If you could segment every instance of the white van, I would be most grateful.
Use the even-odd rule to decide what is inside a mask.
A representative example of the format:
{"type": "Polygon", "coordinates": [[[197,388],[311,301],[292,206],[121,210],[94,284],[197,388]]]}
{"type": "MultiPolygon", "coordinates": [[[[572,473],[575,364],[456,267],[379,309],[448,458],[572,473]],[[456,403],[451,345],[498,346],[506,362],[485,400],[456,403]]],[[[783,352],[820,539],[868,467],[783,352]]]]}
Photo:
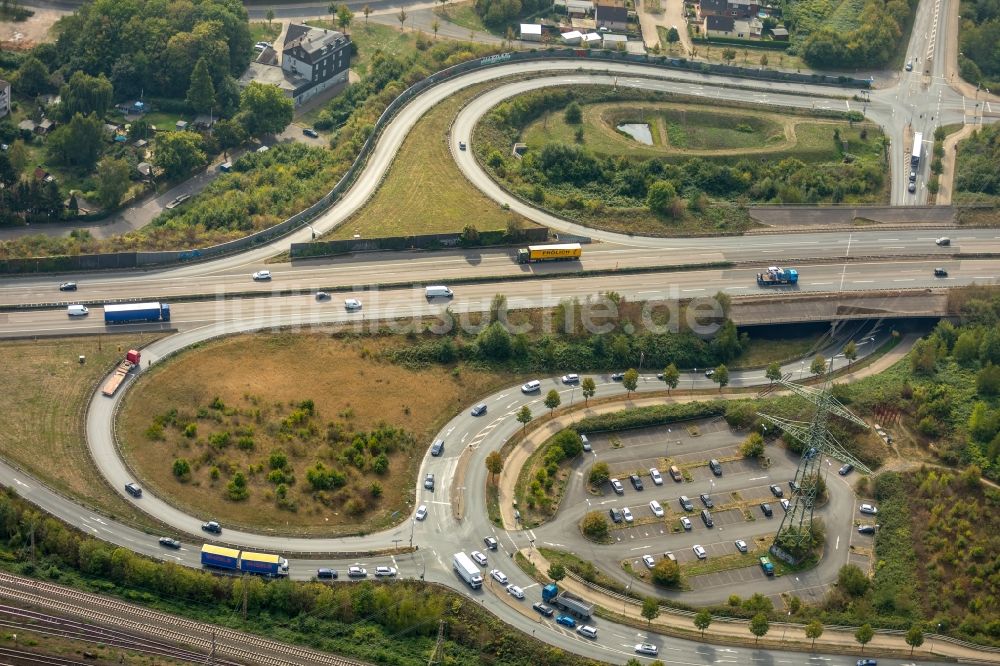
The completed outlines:
{"type": "Polygon", "coordinates": [[[427,286],[425,289],[425,298],[430,299],[440,297],[450,298],[453,297],[453,293],[451,289],[446,286],[440,285],[438,286],[427,286]]]}
{"type": "Polygon", "coordinates": [[[87,307],[77,304],[69,305],[67,309],[68,316],[72,317],[75,316],[86,316],[89,311],[87,307]]]}
{"type": "Polygon", "coordinates": [[[588,625],[583,625],[577,628],[577,633],[588,638],[595,639],[597,638],[597,630],[595,627],[588,625]]]}

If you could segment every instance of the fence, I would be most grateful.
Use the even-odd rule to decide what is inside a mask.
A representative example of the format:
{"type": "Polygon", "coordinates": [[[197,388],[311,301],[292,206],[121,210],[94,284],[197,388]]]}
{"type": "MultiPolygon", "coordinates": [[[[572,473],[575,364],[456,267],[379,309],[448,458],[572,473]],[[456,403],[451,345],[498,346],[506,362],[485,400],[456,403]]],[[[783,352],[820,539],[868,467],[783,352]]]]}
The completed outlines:
{"type": "Polygon", "coordinates": [[[89,263],[85,255],[0,261],[0,272],[42,272],[107,268],[123,268],[192,261],[223,255],[263,244],[307,224],[334,204],[353,183],[364,168],[382,132],[399,110],[417,95],[443,81],[473,70],[519,62],[555,60],[567,61],[580,60],[627,63],[671,70],[690,71],[757,80],[859,88],[870,88],[870,81],[851,77],[811,74],[688,61],[684,59],[592,49],[550,49],[503,53],[463,62],[435,73],[407,88],[388,105],[377,121],[352,165],[332,190],[313,205],[272,227],[233,241],[195,250],[123,253],[123,257],[94,265],[89,263]]]}
{"type": "Polygon", "coordinates": [[[505,230],[481,231],[476,241],[467,241],[462,234],[455,232],[451,233],[359,239],[347,239],[291,244],[290,254],[292,259],[327,256],[364,251],[425,249],[448,247],[478,247],[543,242],[548,238],[548,227],[536,227],[519,231],[516,238],[512,238],[505,230]]]}

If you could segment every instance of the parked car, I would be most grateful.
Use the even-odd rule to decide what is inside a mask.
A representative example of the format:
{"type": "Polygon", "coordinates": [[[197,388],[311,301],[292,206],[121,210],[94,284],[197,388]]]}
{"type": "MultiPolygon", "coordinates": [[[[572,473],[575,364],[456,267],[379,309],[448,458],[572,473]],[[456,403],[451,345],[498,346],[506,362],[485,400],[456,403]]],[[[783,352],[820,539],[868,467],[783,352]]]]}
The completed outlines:
{"type": "Polygon", "coordinates": [[[908,192],[913,193],[917,192],[916,191],[916,186],[915,182],[910,182],[908,185],[908,192]]]}
{"type": "Polygon", "coordinates": [[[172,210],[182,204],[189,199],[190,199],[191,195],[189,194],[183,194],[173,199],[173,200],[166,204],[165,208],[168,210],[172,210]]]}
{"type": "Polygon", "coordinates": [[[619,495],[624,495],[624,488],[620,481],[615,478],[610,479],[610,483],[615,493],[619,495]]]}
{"type": "Polygon", "coordinates": [[[839,468],[839,475],[844,476],[848,475],[853,471],[854,467],[852,464],[848,463],[839,468]]]}
{"type": "Polygon", "coordinates": [[[160,537],[159,540],[160,545],[174,549],[181,549],[181,542],[175,539],[168,537],[160,537]]]}
{"type": "Polygon", "coordinates": [[[482,552],[478,551],[471,551],[470,556],[475,562],[481,566],[487,566],[488,562],[486,556],[482,552]]]}
{"type": "Polygon", "coordinates": [[[329,568],[319,568],[317,571],[317,579],[336,579],[338,575],[336,570],[329,568]]]}
{"type": "Polygon", "coordinates": [[[694,511],[694,505],[687,496],[681,496],[679,499],[679,503],[683,510],[688,511],[694,511]]]}
{"type": "Polygon", "coordinates": [[[655,566],[655,560],[652,555],[647,554],[642,556],[642,560],[647,567],[651,569],[655,566]]]}
{"type": "Polygon", "coordinates": [[[507,592],[517,599],[524,599],[525,595],[523,589],[516,585],[511,584],[506,587],[507,592]]]}
{"type": "Polygon", "coordinates": [[[434,489],[434,474],[428,473],[425,478],[424,484],[424,488],[433,491],[434,489]]]}
{"type": "Polygon", "coordinates": [[[723,471],[721,465],[718,460],[714,459],[709,461],[709,466],[713,474],[718,477],[722,477],[723,471]]]}
{"type": "Polygon", "coordinates": [[[792,493],[800,492],[801,488],[800,484],[794,480],[790,480],[788,485],[792,493]]]}
{"type": "Polygon", "coordinates": [[[673,551],[668,551],[663,554],[663,558],[671,561],[676,562],[676,556],[671,552],[673,551]]]}
{"type": "Polygon", "coordinates": [[[261,270],[253,273],[251,278],[255,281],[266,281],[272,279],[272,273],[268,270],[261,270]]]}
{"type": "Polygon", "coordinates": [[[650,468],[649,471],[652,480],[655,485],[659,486],[663,484],[663,480],[662,476],[657,468],[650,468]]]}
{"type": "Polygon", "coordinates": [[[868,503],[862,503],[859,508],[859,511],[864,514],[871,515],[876,515],[878,512],[877,508],[873,505],[868,503]]]}
{"type": "Polygon", "coordinates": [[[490,576],[500,584],[505,585],[508,583],[508,578],[501,570],[497,569],[490,570],[490,576]]]}
{"type": "Polygon", "coordinates": [[[393,567],[385,566],[376,566],[374,574],[377,577],[395,577],[397,574],[397,569],[393,567]]]}
{"type": "Polygon", "coordinates": [[[742,553],[748,553],[748,544],[743,540],[737,540],[734,542],[738,551],[742,553]]]}
{"type": "Polygon", "coordinates": [[[613,507],[609,509],[609,514],[611,518],[614,523],[621,523],[623,519],[621,512],[613,507]]]}
{"type": "Polygon", "coordinates": [[[770,484],[770,490],[775,497],[779,498],[783,497],[783,490],[779,485],[775,484],[770,484]]]}
{"type": "Polygon", "coordinates": [[[714,508],[714,503],[709,494],[705,493],[701,493],[699,497],[702,502],[706,508],[714,508]]]}
{"type": "Polygon", "coordinates": [[[77,291],[77,283],[73,282],[64,282],[59,285],[59,291],[77,291]]]}
{"type": "Polygon", "coordinates": [[[683,476],[678,467],[672,465],[668,471],[671,477],[675,482],[679,482],[683,481],[683,476]]]}
{"type": "Polygon", "coordinates": [[[578,374],[568,374],[561,377],[562,383],[566,385],[574,385],[580,383],[580,378],[578,374]]]}
{"type": "Polygon", "coordinates": [[[576,620],[572,617],[568,615],[562,614],[556,617],[556,623],[570,628],[576,628],[576,620]]]}
{"type": "Polygon", "coordinates": [[[790,504],[790,502],[787,498],[783,498],[779,501],[783,509],[787,512],[789,508],[790,504]]]}
{"type": "Polygon", "coordinates": [[[657,500],[652,500],[649,504],[650,509],[656,517],[664,517],[664,510],[657,500]]]}
{"type": "Polygon", "coordinates": [[[692,524],[689,518],[683,515],[680,519],[680,523],[685,531],[690,531],[692,528],[692,524]]]}
{"type": "Polygon", "coordinates": [[[484,415],[487,413],[487,404],[479,404],[475,406],[471,411],[471,415],[476,417],[484,415]]]}
{"type": "Polygon", "coordinates": [[[650,644],[645,643],[635,644],[634,650],[636,653],[651,656],[658,656],[658,650],[657,646],[650,644]]]}
{"type": "Polygon", "coordinates": [[[707,550],[702,546],[697,544],[692,547],[694,553],[698,559],[707,559],[707,550]]]}
{"type": "Polygon", "coordinates": [[[319,134],[315,129],[309,128],[303,128],[303,135],[313,138],[319,138],[319,134]]]}
{"type": "Polygon", "coordinates": [[[348,568],[348,577],[353,578],[363,578],[367,577],[367,570],[357,565],[353,565],[348,568]]]}
{"type": "Polygon", "coordinates": [[[760,503],[760,507],[764,516],[769,518],[773,516],[773,511],[769,503],[765,502],[760,503]]]}
{"type": "Polygon", "coordinates": [[[537,602],[532,605],[533,609],[540,614],[545,617],[550,617],[554,614],[554,610],[550,607],[542,602],[537,602]]]}
{"type": "Polygon", "coordinates": [[[142,489],[137,484],[133,483],[126,483],[125,486],[125,490],[132,496],[136,498],[142,497],[142,489]]]}
{"type": "Polygon", "coordinates": [[[582,444],[582,448],[584,452],[592,452],[592,447],[589,440],[585,434],[580,434],[579,436],[582,444]]]}
{"type": "Polygon", "coordinates": [[[202,524],[202,530],[211,533],[217,534],[221,534],[222,530],[221,526],[218,522],[214,521],[210,521],[202,524]]]}
{"type": "Polygon", "coordinates": [[[626,523],[631,523],[634,521],[633,515],[628,507],[623,507],[622,512],[623,517],[626,523]]]}
{"type": "Polygon", "coordinates": [[[421,521],[425,519],[427,515],[427,505],[420,505],[417,510],[415,514],[415,520],[421,521]]]}
{"type": "Polygon", "coordinates": [[[361,310],[363,306],[361,301],[355,298],[349,298],[345,299],[344,306],[346,311],[350,312],[354,311],[361,310]]]}
{"type": "Polygon", "coordinates": [[[486,536],[488,537],[484,537],[484,543],[488,549],[493,550],[497,550],[498,546],[498,542],[497,539],[491,536],[486,536]]]}
{"type": "Polygon", "coordinates": [[[629,478],[631,484],[636,491],[642,491],[644,488],[641,478],[635,474],[631,474],[629,478]]]}
{"type": "Polygon", "coordinates": [[[858,534],[875,534],[876,530],[876,525],[863,525],[858,525],[858,534]]]}

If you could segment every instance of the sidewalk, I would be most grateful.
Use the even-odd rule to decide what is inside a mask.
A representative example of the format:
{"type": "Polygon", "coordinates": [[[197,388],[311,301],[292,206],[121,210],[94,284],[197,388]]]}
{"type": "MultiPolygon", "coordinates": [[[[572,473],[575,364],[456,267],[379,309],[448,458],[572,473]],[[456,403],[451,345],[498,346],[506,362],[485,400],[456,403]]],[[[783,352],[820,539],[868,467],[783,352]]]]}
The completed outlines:
{"type": "MultiPolygon", "coordinates": [[[[683,403],[721,398],[732,399],[749,398],[747,393],[693,393],[675,389],[669,397],[664,390],[641,397],[634,393],[631,399],[624,398],[590,407],[581,404],[577,407],[563,410],[556,416],[531,432],[519,446],[512,451],[505,461],[498,483],[498,496],[504,529],[517,529],[513,503],[517,478],[524,463],[535,450],[550,437],[583,417],[618,411],[623,409],[662,404],[668,402],[683,403]]],[[[901,360],[918,339],[919,335],[911,334],[906,336],[891,350],[870,364],[840,376],[838,380],[855,380],[881,372],[901,360]]],[[[782,394],[775,391],[771,396],[782,394]]]]}
{"type": "MultiPolygon", "coordinates": [[[[641,616],[641,602],[601,593],[568,576],[558,583],[563,588],[588,601],[601,606],[616,615],[623,615],[640,628],[647,626],[647,620],[641,616]]],[[[926,636],[924,645],[913,653],[915,659],[939,656],[957,659],[976,660],[988,663],[1000,663],[1000,653],[990,653],[926,636]]],[[[787,623],[771,623],[770,632],[759,640],[758,647],[813,652],[812,641],[805,637],[803,625],[787,623]]],[[[749,631],[747,621],[716,618],[705,633],[705,643],[753,646],[753,636],[749,631]]],[[[652,631],[691,640],[699,640],[701,635],[694,626],[692,618],[661,607],[661,615],[651,622],[652,631]]],[[[861,649],[854,636],[854,629],[837,629],[824,626],[824,633],[815,643],[817,652],[859,654],[861,649]]],[[[877,633],[872,641],[865,646],[865,655],[893,653],[902,657],[908,657],[911,651],[902,634],[877,633]]],[[[540,572],[547,572],[549,564],[537,550],[521,549],[521,554],[532,562],[540,572]]]]}
{"type": "Polygon", "coordinates": [[[957,146],[960,141],[968,137],[981,126],[968,124],[959,131],[948,136],[943,143],[944,155],[942,162],[942,172],[939,178],[939,188],[935,202],[937,206],[947,206],[951,204],[954,187],[955,173],[957,158],[957,146]]]}

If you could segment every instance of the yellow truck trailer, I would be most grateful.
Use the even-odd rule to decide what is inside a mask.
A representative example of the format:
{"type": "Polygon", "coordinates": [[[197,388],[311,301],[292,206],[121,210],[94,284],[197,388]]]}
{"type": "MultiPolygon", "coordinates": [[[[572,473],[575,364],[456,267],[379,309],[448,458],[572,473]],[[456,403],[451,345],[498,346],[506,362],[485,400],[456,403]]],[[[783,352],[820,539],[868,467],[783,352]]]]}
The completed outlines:
{"type": "Polygon", "coordinates": [[[582,246],[578,243],[572,243],[570,244],[562,244],[540,245],[530,246],[525,249],[519,249],[517,253],[517,263],[524,264],[542,261],[575,260],[579,260],[582,254],[582,246]]]}

